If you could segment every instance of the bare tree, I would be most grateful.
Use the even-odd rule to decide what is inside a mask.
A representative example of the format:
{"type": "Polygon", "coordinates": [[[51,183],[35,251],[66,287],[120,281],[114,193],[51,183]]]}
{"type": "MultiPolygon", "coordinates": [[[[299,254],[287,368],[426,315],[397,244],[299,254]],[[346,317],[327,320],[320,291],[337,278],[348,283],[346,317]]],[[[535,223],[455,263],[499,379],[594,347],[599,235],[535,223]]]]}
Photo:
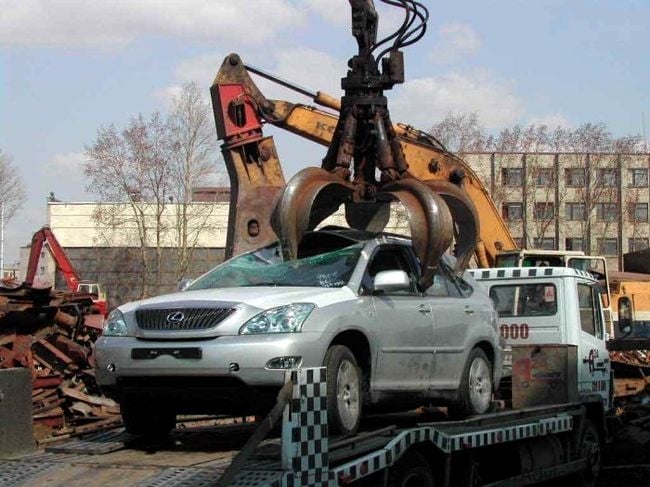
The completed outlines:
{"type": "Polygon", "coordinates": [[[221,179],[216,164],[218,149],[216,141],[210,104],[203,96],[197,83],[188,83],[183,86],[179,95],[174,98],[169,116],[169,125],[171,145],[171,171],[173,182],[171,189],[176,212],[176,232],[178,263],[177,268],[177,278],[179,279],[186,275],[199,237],[203,233],[210,230],[209,222],[215,208],[213,204],[193,204],[193,190],[201,186],[205,186],[221,179]]]}
{"type": "Polygon", "coordinates": [[[13,165],[11,156],[2,152],[0,148],[0,200],[4,205],[4,225],[10,220],[21,207],[24,202],[25,198],[24,186],[17,168],[13,165]]]}
{"type": "Polygon", "coordinates": [[[149,294],[149,273],[153,272],[155,284],[159,285],[161,281],[162,249],[165,230],[163,217],[166,199],[169,194],[170,148],[167,126],[160,114],[154,113],[148,120],[142,115],[132,118],[126,128],[118,130],[113,126],[99,128],[96,141],[85,149],[88,159],[84,165],[84,172],[89,181],[88,190],[98,195],[102,200],[118,204],[100,205],[94,216],[99,225],[121,235],[108,237],[125,239],[128,245],[130,230],[138,243],[141,271],[141,293],[143,297],[149,294]],[[153,263],[148,251],[151,247],[155,249],[153,263]]]}
{"type": "Polygon", "coordinates": [[[430,129],[430,133],[435,137],[449,150],[455,153],[461,157],[468,152],[477,152],[489,150],[494,142],[493,138],[487,134],[485,127],[480,123],[476,112],[470,113],[461,113],[449,112],[441,121],[437,123],[430,129]]]}

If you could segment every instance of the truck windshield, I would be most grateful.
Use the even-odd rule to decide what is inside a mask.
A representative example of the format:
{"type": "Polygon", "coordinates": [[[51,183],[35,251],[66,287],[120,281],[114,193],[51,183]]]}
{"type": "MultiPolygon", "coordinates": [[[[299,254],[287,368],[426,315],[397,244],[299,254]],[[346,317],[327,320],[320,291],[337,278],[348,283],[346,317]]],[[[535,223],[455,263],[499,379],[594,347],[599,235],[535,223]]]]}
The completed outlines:
{"type": "Polygon", "coordinates": [[[358,261],[362,249],[364,245],[360,243],[333,251],[290,261],[283,261],[278,243],[232,258],[201,277],[189,286],[186,290],[210,289],[215,288],[261,286],[293,286],[316,287],[342,287],[347,283],[358,261]]]}

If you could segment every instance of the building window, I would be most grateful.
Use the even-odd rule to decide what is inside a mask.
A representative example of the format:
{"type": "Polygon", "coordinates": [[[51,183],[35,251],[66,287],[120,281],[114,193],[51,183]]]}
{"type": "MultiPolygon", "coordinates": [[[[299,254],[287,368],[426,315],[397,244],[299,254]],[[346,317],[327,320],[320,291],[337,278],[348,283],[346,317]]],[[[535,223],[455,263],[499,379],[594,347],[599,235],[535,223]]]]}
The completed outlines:
{"type": "Polygon", "coordinates": [[[566,186],[571,187],[585,187],[585,168],[566,168],[565,171],[566,186]]]}
{"type": "Polygon", "coordinates": [[[565,249],[568,251],[585,251],[585,242],[584,238],[580,237],[570,237],[565,239],[565,249]]]}
{"type": "Polygon", "coordinates": [[[534,248],[545,250],[555,250],[555,239],[552,237],[548,237],[540,238],[536,237],[533,242],[534,248]]]}
{"type": "Polygon", "coordinates": [[[502,168],[502,181],[504,186],[517,187],[522,186],[523,178],[523,168],[502,168]]]}
{"type": "Polygon", "coordinates": [[[635,222],[648,222],[648,203],[630,203],[629,213],[630,211],[629,217],[630,221],[635,222]]]}
{"type": "Polygon", "coordinates": [[[628,238],[628,251],[633,252],[642,250],[646,249],[650,247],[648,238],[628,238]]]}
{"type": "Polygon", "coordinates": [[[534,171],[534,177],[535,185],[539,187],[551,187],[553,184],[553,168],[536,168],[534,171]]]}
{"type": "Polygon", "coordinates": [[[543,202],[539,203],[535,203],[534,210],[534,218],[537,220],[552,220],[555,215],[555,210],[554,203],[550,202],[543,202]]]}
{"type": "Polygon", "coordinates": [[[503,218],[507,221],[518,221],[523,219],[523,204],[519,202],[513,202],[509,203],[504,203],[502,207],[502,212],[503,218]]]}
{"type": "Polygon", "coordinates": [[[599,251],[597,252],[601,255],[608,256],[614,256],[618,255],[618,238],[597,238],[598,247],[599,251]]]}
{"type": "Polygon", "coordinates": [[[641,168],[635,168],[629,170],[630,174],[630,187],[641,187],[645,188],[648,187],[648,170],[641,168]]]}
{"type": "Polygon", "coordinates": [[[617,170],[609,168],[607,169],[599,169],[599,183],[604,187],[615,187],[618,185],[617,170]]]}
{"type": "Polygon", "coordinates": [[[572,202],[570,203],[566,203],[565,208],[565,219],[569,221],[584,221],[586,213],[585,210],[586,208],[585,203],[578,203],[572,202]]]}
{"type": "Polygon", "coordinates": [[[617,219],[618,211],[618,203],[598,203],[596,206],[597,220],[602,221],[614,221],[617,219]]]}

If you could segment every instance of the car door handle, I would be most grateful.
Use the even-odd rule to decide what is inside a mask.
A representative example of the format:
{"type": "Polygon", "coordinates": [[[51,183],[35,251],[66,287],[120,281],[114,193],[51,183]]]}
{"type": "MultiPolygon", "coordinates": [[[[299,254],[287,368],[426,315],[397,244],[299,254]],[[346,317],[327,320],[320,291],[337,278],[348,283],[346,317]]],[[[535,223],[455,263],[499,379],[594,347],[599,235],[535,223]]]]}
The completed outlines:
{"type": "Polygon", "coordinates": [[[425,305],[419,305],[418,307],[418,311],[423,314],[429,314],[431,313],[431,309],[429,306],[425,305]]]}
{"type": "Polygon", "coordinates": [[[465,314],[472,315],[475,313],[474,309],[468,306],[467,305],[464,309],[465,314]]]}

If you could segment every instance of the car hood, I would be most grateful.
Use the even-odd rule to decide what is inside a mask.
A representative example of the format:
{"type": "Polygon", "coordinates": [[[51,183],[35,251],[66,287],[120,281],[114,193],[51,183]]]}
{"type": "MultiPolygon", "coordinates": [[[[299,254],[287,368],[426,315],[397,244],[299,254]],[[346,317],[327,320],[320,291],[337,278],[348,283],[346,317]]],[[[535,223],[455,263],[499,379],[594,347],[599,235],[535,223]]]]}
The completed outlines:
{"type": "Polygon", "coordinates": [[[350,288],[345,287],[339,288],[301,287],[245,287],[212,289],[185,291],[156,297],[123,305],[119,308],[122,312],[129,313],[140,307],[154,308],[159,307],[178,307],[186,305],[199,304],[204,305],[209,302],[222,303],[230,303],[234,305],[240,303],[261,309],[266,309],[293,303],[304,302],[313,303],[320,307],[339,302],[354,299],[356,296],[350,288]]]}

